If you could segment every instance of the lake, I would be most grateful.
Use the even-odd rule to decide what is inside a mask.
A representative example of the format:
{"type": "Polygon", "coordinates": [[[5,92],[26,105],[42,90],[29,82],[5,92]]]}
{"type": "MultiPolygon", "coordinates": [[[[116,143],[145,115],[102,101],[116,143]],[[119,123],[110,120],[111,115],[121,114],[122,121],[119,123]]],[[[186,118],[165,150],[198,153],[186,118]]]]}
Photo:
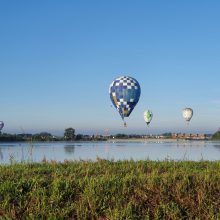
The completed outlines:
{"type": "Polygon", "coordinates": [[[220,141],[209,141],[165,140],[153,140],[123,141],[94,142],[69,142],[31,143],[0,143],[0,164],[8,164],[12,162],[41,162],[44,158],[49,161],[54,160],[62,162],[65,160],[90,160],[94,161],[98,158],[113,160],[147,160],[145,159],[154,160],[191,160],[196,161],[203,160],[207,160],[211,161],[220,160],[220,141]]]}

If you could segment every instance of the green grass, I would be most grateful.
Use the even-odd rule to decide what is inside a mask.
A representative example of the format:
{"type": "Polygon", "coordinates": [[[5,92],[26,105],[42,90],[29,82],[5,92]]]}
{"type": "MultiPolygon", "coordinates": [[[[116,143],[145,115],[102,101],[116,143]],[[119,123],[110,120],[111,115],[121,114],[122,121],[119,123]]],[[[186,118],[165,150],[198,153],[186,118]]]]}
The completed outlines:
{"type": "Polygon", "coordinates": [[[136,162],[132,161],[121,161],[117,162],[102,160],[95,162],[71,162],[59,163],[53,162],[49,163],[29,164],[20,164],[4,165],[0,166],[0,216],[4,219],[116,219],[220,219],[220,162],[187,162],[161,161],[163,162],[143,161],[136,162]]]}

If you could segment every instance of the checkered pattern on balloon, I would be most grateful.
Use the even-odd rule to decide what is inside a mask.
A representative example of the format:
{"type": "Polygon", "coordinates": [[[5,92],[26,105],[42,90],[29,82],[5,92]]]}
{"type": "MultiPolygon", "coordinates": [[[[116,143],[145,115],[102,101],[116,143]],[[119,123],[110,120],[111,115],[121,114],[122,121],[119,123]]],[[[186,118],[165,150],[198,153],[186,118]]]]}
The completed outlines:
{"type": "Polygon", "coordinates": [[[129,116],[138,102],[140,97],[141,91],[140,86],[137,80],[131,77],[126,76],[123,76],[116,78],[111,84],[109,88],[110,98],[113,104],[121,116],[124,121],[124,117],[129,117],[129,116]]]}

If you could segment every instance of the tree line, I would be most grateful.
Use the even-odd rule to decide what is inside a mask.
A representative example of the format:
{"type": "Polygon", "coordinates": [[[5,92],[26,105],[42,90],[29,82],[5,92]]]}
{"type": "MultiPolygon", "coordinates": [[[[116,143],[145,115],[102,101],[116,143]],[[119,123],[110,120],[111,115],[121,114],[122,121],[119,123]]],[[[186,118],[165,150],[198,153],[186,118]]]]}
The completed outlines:
{"type": "Polygon", "coordinates": [[[3,142],[7,142],[27,141],[76,141],[83,140],[87,141],[96,140],[105,140],[107,139],[102,136],[98,136],[98,137],[94,135],[90,136],[91,135],[75,134],[75,129],[71,127],[70,128],[66,128],[64,131],[64,135],[62,136],[57,136],[53,135],[50,133],[46,132],[42,132],[34,134],[25,133],[19,134],[0,133],[0,141],[3,142]]]}
{"type": "MultiPolygon", "coordinates": [[[[91,135],[75,134],[75,129],[71,127],[65,129],[64,132],[63,136],[57,136],[53,135],[50,133],[46,132],[42,132],[34,134],[25,133],[19,134],[15,134],[1,133],[0,131],[0,142],[7,142],[32,141],[83,141],[104,141],[108,139],[132,139],[151,138],[155,138],[159,135],[148,135],[128,134],[118,134],[105,136],[101,135],[91,135]]],[[[212,134],[207,134],[207,137],[214,140],[219,140],[220,138],[220,130],[218,130],[215,134],[211,135],[212,134]]],[[[160,136],[164,138],[172,138],[172,134],[171,132],[167,132],[160,135],[160,136]]]]}

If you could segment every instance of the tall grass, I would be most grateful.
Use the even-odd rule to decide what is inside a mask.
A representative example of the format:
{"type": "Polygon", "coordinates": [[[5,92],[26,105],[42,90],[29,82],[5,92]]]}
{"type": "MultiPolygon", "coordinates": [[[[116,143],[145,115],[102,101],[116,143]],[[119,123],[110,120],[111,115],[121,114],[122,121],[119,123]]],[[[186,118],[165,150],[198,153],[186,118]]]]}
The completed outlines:
{"type": "Polygon", "coordinates": [[[95,162],[85,162],[87,161],[58,163],[55,162],[34,164],[20,164],[4,165],[0,166],[0,216],[5,219],[220,219],[220,162],[208,162],[204,161],[198,162],[185,162],[164,161],[160,162],[146,161],[118,161],[118,162],[102,160],[95,162]]]}

